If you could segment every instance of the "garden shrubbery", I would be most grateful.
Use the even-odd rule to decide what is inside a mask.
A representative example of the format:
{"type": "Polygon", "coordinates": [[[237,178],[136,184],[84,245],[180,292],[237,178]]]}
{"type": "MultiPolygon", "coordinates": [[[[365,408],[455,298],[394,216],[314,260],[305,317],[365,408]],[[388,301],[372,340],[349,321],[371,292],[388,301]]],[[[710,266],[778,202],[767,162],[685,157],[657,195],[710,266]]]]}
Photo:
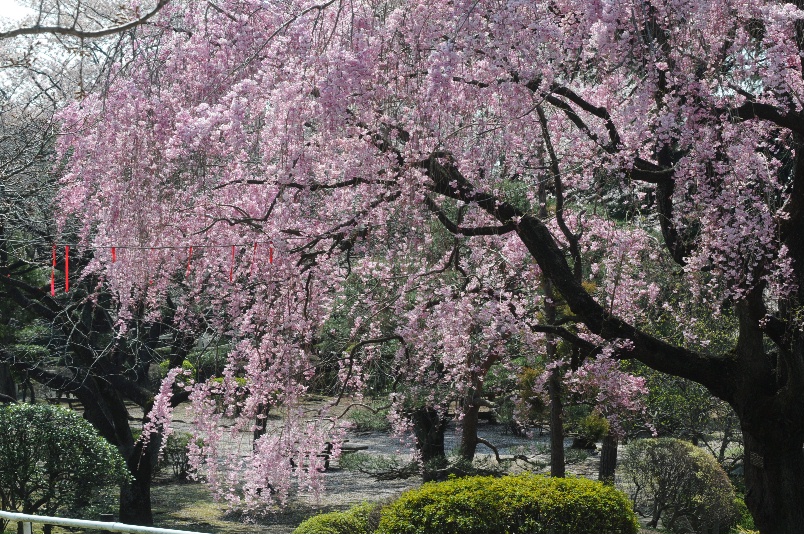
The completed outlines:
{"type": "Polygon", "coordinates": [[[445,482],[425,484],[421,488],[408,491],[383,511],[377,532],[383,534],[495,534],[540,533],[561,534],[631,534],[637,532],[637,521],[626,496],[617,490],[601,483],[581,478],[575,479],[550,478],[532,475],[520,475],[497,478],[489,477],[456,478],[445,482]]]}
{"type": "Polygon", "coordinates": [[[408,491],[377,514],[377,509],[365,504],[346,512],[327,513],[310,519],[300,525],[294,534],[361,534],[365,533],[390,534],[456,534],[636,534],[638,524],[627,497],[616,489],[588,479],[561,479],[530,475],[499,477],[476,477],[454,478],[445,482],[427,483],[420,488],[408,491]],[[375,529],[370,518],[378,515],[379,523],[375,529]]]}
{"type": "Polygon", "coordinates": [[[293,534],[372,534],[376,528],[380,505],[365,503],[353,507],[343,512],[331,512],[312,517],[303,522],[295,529],[293,534]]]}
{"type": "Polygon", "coordinates": [[[160,470],[166,466],[171,466],[174,477],[179,480],[188,480],[190,464],[188,452],[188,447],[193,435],[185,432],[171,433],[167,438],[163,453],[164,455],[160,460],[157,466],[157,470],[160,470]]]}
{"type": "MultiPolygon", "coordinates": [[[[78,516],[94,513],[106,499],[106,493],[131,477],[118,450],[108,443],[88,422],[75,412],[50,405],[10,404],[0,406],[0,510],[32,514],[78,516]]],[[[0,532],[4,525],[0,520],[0,532]]]]}
{"type": "Polygon", "coordinates": [[[725,472],[713,457],[691,443],[673,438],[637,440],[630,444],[623,457],[620,471],[624,480],[630,487],[631,497],[635,507],[651,518],[648,526],[657,527],[659,519],[668,531],[679,534],[688,532],[720,534],[728,532],[738,519],[738,513],[735,493],[725,472]]]}
{"type": "Polygon", "coordinates": [[[391,430],[391,424],[388,418],[389,409],[373,402],[371,406],[366,408],[358,407],[347,412],[346,419],[352,425],[351,430],[355,432],[385,432],[391,430]]]}

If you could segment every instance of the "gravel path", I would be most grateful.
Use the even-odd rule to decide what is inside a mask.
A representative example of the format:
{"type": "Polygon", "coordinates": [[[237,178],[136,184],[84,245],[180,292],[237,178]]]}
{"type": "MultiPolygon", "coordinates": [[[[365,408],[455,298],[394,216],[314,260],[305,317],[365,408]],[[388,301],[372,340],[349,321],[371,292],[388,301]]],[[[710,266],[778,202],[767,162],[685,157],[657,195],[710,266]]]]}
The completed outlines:
{"type": "MultiPolygon", "coordinates": [[[[310,516],[333,510],[341,510],[358,503],[390,500],[405,490],[421,484],[421,478],[415,477],[403,480],[379,481],[369,475],[340,467],[335,460],[325,474],[326,490],[317,502],[308,494],[302,493],[293,496],[285,510],[246,525],[236,517],[226,516],[223,504],[213,503],[206,486],[198,484],[158,484],[154,486],[153,499],[157,524],[165,527],[232,534],[290,534],[299,523],[310,516]]],[[[524,439],[505,432],[501,425],[481,424],[478,434],[495,445],[503,457],[519,454],[545,465],[549,465],[548,434],[524,439]]],[[[382,432],[352,432],[347,435],[349,448],[361,448],[360,453],[406,460],[410,458],[412,439],[401,439],[382,432]]],[[[567,467],[570,473],[596,478],[599,456],[594,453],[590,455],[581,454],[577,461],[567,467]]],[[[458,436],[454,423],[448,427],[445,444],[448,452],[457,450],[458,436]]],[[[493,459],[491,451],[479,444],[477,458],[493,459]]],[[[176,430],[184,431],[189,428],[180,412],[175,423],[176,430]]],[[[243,448],[243,443],[231,443],[233,447],[243,448]]],[[[246,444],[251,435],[243,435],[246,444]]]]}

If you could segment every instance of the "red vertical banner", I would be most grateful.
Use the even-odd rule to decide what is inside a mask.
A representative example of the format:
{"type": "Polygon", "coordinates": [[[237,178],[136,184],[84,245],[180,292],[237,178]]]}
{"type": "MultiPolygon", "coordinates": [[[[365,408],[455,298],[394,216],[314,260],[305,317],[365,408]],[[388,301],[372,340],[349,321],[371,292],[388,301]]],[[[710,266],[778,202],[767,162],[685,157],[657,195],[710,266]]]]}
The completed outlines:
{"type": "Polygon", "coordinates": [[[274,252],[273,243],[269,244],[269,263],[272,264],[273,262],[273,258],[274,252]]]}
{"type": "Polygon", "coordinates": [[[150,247],[147,258],[146,271],[148,273],[149,285],[153,285],[153,280],[151,270],[152,259],[154,251],[154,247],[150,247]]]}
{"type": "Polygon", "coordinates": [[[193,247],[191,246],[189,247],[186,273],[185,277],[189,276],[191,269],[191,263],[193,252],[193,247]]]}
{"type": "Polygon", "coordinates": [[[65,293],[69,291],[69,245],[65,245],[65,293]]]}
{"type": "Polygon", "coordinates": [[[115,263],[116,261],[116,247],[112,246],[111,249],[111,259],[112,263],[115,263]]]}
{"type": "Polygon", "coordinates": [[[57,245],[53,244],[52,249],[52,260],[51,283],[51,296],[55,298],[55,279],[56,257],[56,246],[57,245]]]}
{"type": "Polygon", "coordinates": [[[235,245],[231,245],[231,259],[230,264],[229,281],[232,282],[233,280],[233,272],[235,261],[235,245]]]}

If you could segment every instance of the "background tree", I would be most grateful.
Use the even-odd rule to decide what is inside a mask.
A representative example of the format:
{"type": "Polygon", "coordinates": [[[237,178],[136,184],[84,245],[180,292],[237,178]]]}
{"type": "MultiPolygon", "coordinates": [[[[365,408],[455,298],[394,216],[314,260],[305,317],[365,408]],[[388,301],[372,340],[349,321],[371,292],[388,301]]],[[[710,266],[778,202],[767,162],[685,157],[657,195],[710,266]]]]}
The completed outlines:
{"type": "MultiPolygon", "coordinates": [[[[107,83],[111,66],[132,39],[132,29],[144,22],[165,4],[157,3],[141,13],[102,2],[36,2],[28,19],[15,22],[16,26],[0,33],[0,107],[0,260],[2,305],[0,316],[3,349],[0,354],[0,391],[8,401],[16,396],[14,380],[24,381],[33,393],[32,383],[77,397],[85,417],[127,460],[132,476],[122,481],[120,519],[132,523],[151,523],[150,500],[151,472],[160,440],[155,438],[150,449],[135,441],[129,421],[132,416],[125,402],[132,402],[147,414],[156,391],[150,379],[153,366],[165,360],[179,366],[194,346],[194,334],[205,328],[191,329],[184,322],[181,333],[176,328],[176,310],[168,300],[163,303],[165,314],[160,320],[144,320],[144,309],[121,319],[113,296],[101,289],[101,277],[84,269],[89,258],[73,252],[70,261],[70,292],[66,291],[64,246],[55,244],[74,235],[70,226],[57,230],[54,214],[58,176],[55,143],[57,128],[54,113],[70,102],[107,83]],[[119,329],[122,320],[128,330],[119,329]]],[[[215,348],[217,340],[205,346],[215,348]]]]}
{"type": "Polygon", "coordinates": [[[0,424],[3,430],[0,440],[0,503],[3,509],[28,514],[61,515],[78,516],[106,490],[123,482],[129,475],[124,462],[117,449],[103,439],[91,425],[74,412],[46,405],[8,404],[0,407],[0,424]]]}

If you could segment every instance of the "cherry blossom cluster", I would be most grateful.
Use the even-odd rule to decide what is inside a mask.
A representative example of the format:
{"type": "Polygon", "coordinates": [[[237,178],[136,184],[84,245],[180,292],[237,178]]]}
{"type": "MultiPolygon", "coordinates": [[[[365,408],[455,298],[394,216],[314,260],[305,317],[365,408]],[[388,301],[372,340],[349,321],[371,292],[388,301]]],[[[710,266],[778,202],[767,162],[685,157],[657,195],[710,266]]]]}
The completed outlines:
{"type": "MultiPolygon", "coordinates": [[[[410,403],[423,402],[440,409],[480,389],[490,369],[498,364],[516,376],[517,357],[532,361],[544,354],[545,304],[556,306],[565,336],[599,347],[620,340],[622,332],[668,316],[680,333],[666,334],[685,347],[703,348],[692,305],[716,315],[727,305],[763,291],[771,312],[798,294],[804,275],[784,227],[796,207],[784,201],[793,186],[784,161],[792,140],[776,123],[797,118],[804,95],[795,29],[804,14],[793,6],[770,1],[682,0],[653,1],[497,0],[409,1],[357,0],[221,0],[215,3],[187,0],[166,5],[151,24],[139,28],[133,45],[101,90],[71,105],[62,115],[60,220],[80,222],[83,250],[96,252],[90,265],[116,297],[120,332],[141,312],[154,319],[171,306],[187,331],[210,329],[230,342],[227,370],[215,382],[191,384],[198,442],[191,445],[195,467],[230,504],[254,508],[261,502],[282,502],[293,476],[315,489],[319,479],[314,452],[335,428],[296,410],[319,363],[316,348],[327,320],[340,311],[352,315],[337,373],[344,392],[360,393],[380,365],[394,375],[398,388],[392,417],[401,428],[410,403]],[[225,451],[217,427],[225,416],[241,434],[257,426],[267,406],[282,407],[283,425],[237,451],[225,451]],[[627,217],[614,220],[603,201],[615,186],[630,203],[627,217]],[[542,290],[545,272],[565,290],[548,303],[542,290]],[[378,348],[385,341],[396,344],[392,358],[378,348]],[[785,112],[778,116],[756,117],[769,107],[785,112]],[[109,245],[120,247],[114,261],[107,252],[109,245]]],[[[640,381],[617,371],[617,363],[604,355],[567,376],[571,388],[588,392],[618,429],[621,414],[639,413],[640,381]]],[[[164,400],[157,400],[154,425],[169,417],[164,400]]],[[[633,357],[652,358],[635,334],[633,357]]]]}

